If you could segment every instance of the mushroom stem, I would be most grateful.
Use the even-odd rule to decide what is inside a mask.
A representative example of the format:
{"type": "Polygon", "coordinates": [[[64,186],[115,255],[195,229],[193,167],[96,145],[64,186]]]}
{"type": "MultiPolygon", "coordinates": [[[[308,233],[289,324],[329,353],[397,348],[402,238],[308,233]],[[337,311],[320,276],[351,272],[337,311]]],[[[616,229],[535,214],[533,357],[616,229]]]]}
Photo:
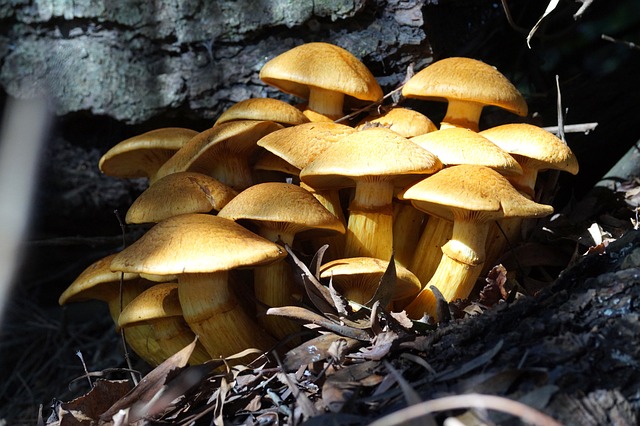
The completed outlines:
{"type": "Polygon", "coordinates": [[[484,105],[476,102],[455,100],[456,99],[449,99],[446,113],[441,123],[441,129],[449,127],[458,127],[467,128],[476,132],[478,132],[479,128],[478,125],[481,113],[484,105]]]}
{"type": "MultiPolygon", "coordinates": [[[[154,329],[154,336],[159,345],[163,349],[166,359],[180,350],[193,342],[195,335],[191,329],[187,325],[182,317],[171,316],[173,317],[154,319],[149,325],[154,329]]],[[[189,364],[193,365],[202,364],[212,358],[206,351],[202,345],[197,344],[189,360],[189,364]]]]}
{"type": "Polygon", "coordinates": [[[251,168],[246,158],[240,155],[235,155],[232,153],[228,153],[220,156],[214,161],[210,162],[216,166],[210,172],[204,171],[203,174],[208,174],[212,177],[229,186],[237,191],[241,191],[253,185],[253,178],[251,168]]]}
{"type": "Polygon", "coordinates": [[[355,195],[349,207],[349,215],[344,253],[344,257],[372,257],[388,261],[391,257],[393,246],[393,212],[392,201],[394,189],[393,183],[389,180],[360,180],[356,181],[355,195]]]}
{"type": "Polygon", "coordinates": [[[453,223],[447,220],[434,216],[430,216],[421,235],[417,246],[411,261],[409,269],[417,276],[421,283],[425,284],[430,280],[436,270],[442,254],[441,247],[451,238],[453,223]]]}
{"type": "Polygon", "coordinates": [[[398,264],[408,268],[419,241],[420,233],[426,214],[418,210],[410,204],[398,202],[394,204],[393,231],[394,258],[398,264]]]}
{"type": "MultiPolygon", "coordinates": [[[[254,290],[256,299],[268,307],[279,307],[297,305],[295,296],[296,290],[291,268],[285,260],[281,259],[269,265],[256,267],[254,271],[254,290]]],[[[262,314],[258,316],[258,320],[263,327],[279,340],[293,333],[300,331],[298,324],[288,318],[277,316],[270,316],[262,314]]],[[[292,247],[294,234],[283,233],[264,227],[260,231],[260,235],[271,241],[279,240],[292,247]]],[[[259,313],[263,313],[263,308],[258,308],[259,313]]]]}
{"type": "Polygon", "coordinates": [[[528,158],[515,154],[511,154],[518,163],[522,164],[523,173],[521,175],[509,176],[508,179],[511,184],[519,191],[533,201],[535,197],[535,186],[538,174],[539,174],[539,169],[535,167],[528,167],[526,164],[528,158]]]}
{"type": "Polygon", "coordinates": [[[307,108],[311,110],[322,114],[326,116],[338,118],[342,117],[344,115],[343,110],[344,94],[336,91],[324,89],[316,86],[310,86],[309,98],[307,108]]]}
{"type": "Polygon", "coordinates": [[[490,223],[480,223],[473,221],[467,221],[455,220],[453,227],[451,240],[442,246],[443,255],[432,278],[414,300],[406,308],[407,315],[411,318],[418,319],[422,317],[425,312],[435,318],[436,314],[436,307],[435,298],[429,287],[434,286],[440,291],[446,301],[466,298],[471,292],[480,273],[484,260],[486,240],[490,223]]]}
{"type": "MultiPolygon", "coordinates": [[[[308,191],[330,212],[337,217],[346,228],[347,221],[344,215],[341,204],[338,190],[331,189],[329,190],[317,190],[300,181],[300,186],[308,191]]],[[[329,246],[323,258],[326,261],[342,258],[345,241],[345,234],[338,234],[333,236],[319,237],[314,240],[316,250],[325,244],[329,246]]]]}
{"type": "Polygon", "coordinates": [[[259,328],[256,322],[249,317],[239,304],[238,300],[228,287],[228,271],[220,271],[211,273],[191,273],[179,275],[178,293],[184,317],[189,326],[198,337],[213,359],[232,355],[251,347],[263,350],[269,350],[275,343],[274,339],[259,328]]]}

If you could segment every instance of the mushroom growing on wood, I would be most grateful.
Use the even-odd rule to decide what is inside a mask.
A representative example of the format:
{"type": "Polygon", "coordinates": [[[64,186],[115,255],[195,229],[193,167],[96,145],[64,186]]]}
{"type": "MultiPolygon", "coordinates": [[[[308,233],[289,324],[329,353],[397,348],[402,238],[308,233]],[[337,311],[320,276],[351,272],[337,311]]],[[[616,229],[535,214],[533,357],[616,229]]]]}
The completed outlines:
{"type": "Polygon", "coordinates": [[[156,274],[176,274],[178,278],[178,292],[184,318],[213,358],[226,357],[252,347],[267,351],[275,342],[244,310],[229,283],[229,270],[269,264],[285,256],[284,251],[277,245],[257,235],[228,219],[204,214],[185,214],[172,217],[158,223],[138,240],[118,254],[110,264],[113,271],[156,274]]]}
{"type": "Polygon", "coordinates": [[[434,173],[441,168],[442,164],[434,155],[409,140],[388,129],[382,128],[374,128],[354,133],[342,138],[332,145],[301,171],[301,180],[310,186],[319,189],[339,188],[355,186],[355,195],[350,204],[344,257],[374,257],[386,260],[391,258],[393,239],[393,212],[392,201],[395,188],[405,186],[416,181],[425,175],[434,173]]]}
{"type": "MultiPolygon", "coordinates": [[[[110,268],[111,261],[116,255],[112,254],[96,261],[86,268],[59,297],[59,304],[63,305],[70,302],[78,302],[90,300],[99,300],[107,303],[110,314],[116,326],[118,325],[118,318],[123,308],[132,300],[146,289],[150,287],[153,283],[140,278],[138,274],[113,272],[110,268]],[[122,279],[122,286],[119,285],[122,279]]],[[[158,344],[153,337],[153,329],[147,325],[139,325],[128,329],[124,332],[125,339],[133,351],[148,363],[155,366],[164,361],[164,357],[158,344]]]]}
{"type": "Polygon", "coordinates": [[[188,141],[199,133],[190,129],[173,127],[156,129],[120,142],[109,150],[100,158],[99,165],[100,170],[107,175],[125,178],[132,178],[145,177],[149,179],[149,183],[153,183],[157,178],[158,169],[188,141]]]}
{"type": "Polygon", "coordinates": [[[333,120],[344,116],[343,107],[345,95],[365,101],[376,102],[382,99],[383,93],[375,78],[363,63],[347,50],[332,44],[320,42],[302,44],[287,51],[268,61],[262,68],[259,75],[261,80],[270,85],[274,86],[282,91],[308,100],[307,108],[312,111],[328,117],[333,120]]]}
{"type": "MultiPolygon", "coordinates": [[[[271,241],[279,241],[292,247],[297,234],[306,233],[345,233],[344,225],[307,191],[293,184],[272,182],[255,185],[242,192],[221,210],[217,216],[235,220],[249,220],[258,226],[258,234],[271,241]]],[[[254,269],[254,288],[256,299],[269,307],[278,307],[296,304],[295,296],[296,290],[292,272],[288,263],[281,261],[254,269]]],[[[274,316],[263,316],[258,317],[266,329],[277,337],[282,338],[298,329],[297,325],[285,318],[274,316]]]]}
{"type": "MultiPolygon", "coordinates": [[[[153,330],[153,336],[165,358],[169,357],[193,342],[195,335],[184,320],[181,306],[179,300],[177,283],[160,283],[149,288],[138,295],[123,309],[118,318],[118,326],[128,328],[141,325],[149,325],[153,330]]],[[[190,364],[201,364],[212,358],[198,340],[189,361],[190,364]]]]}
{"type": "Polygon", "coordinates": [[[477,131],[480,117],[483,107],[490,105],[497,106],[521,116],[526,116],[528,111],[526,102],[520,93],[507,78],[493,67],[479,60],[461,57],[452,57],[437,61],[414,75],[403,87],[402,94],[406,97],[426,100],[447,101],[448,106],[440,127],[462,127],[477,131]]]}
{"type": "Polygon", "coordinates": [[[467,165],[460,165],[446,168],[408,188],[403,194],[403,198],[411,200],[418,209],[453,222],[452,238],[442,248],[443,256],[433,276],[416,298],[406,308],[407,313],[411,318],[420,319],[425,312],[434,317],[436,313],[435,299],[429,287],[433,285],[439,290],[447,301],[468,297],[480,273],[485,257],[485,247],[487,234],[491,224],[496,220],[508,217],[541,217],[551,214],[554,209],[550,206],[538,204],[521,195],[505,178],[496,171],[483,166],[467,165]]]}

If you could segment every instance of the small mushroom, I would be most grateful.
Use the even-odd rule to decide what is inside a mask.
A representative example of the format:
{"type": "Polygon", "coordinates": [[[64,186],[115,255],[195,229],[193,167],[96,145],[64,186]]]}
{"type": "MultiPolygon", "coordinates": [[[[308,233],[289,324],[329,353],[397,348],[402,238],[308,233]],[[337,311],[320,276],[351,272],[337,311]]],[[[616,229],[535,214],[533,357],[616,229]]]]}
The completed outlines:
{"type": "Polygon", "coordinates": [[[252,98],[238,102],[230,107],[220,115],[214,125],[218,125],[229,121],[248,120],[272,121],[285,126],[293,126],[309,122],[309,119],[297,108],[280,100],[268,98],[252,98]]]}
{"type": "MultiPolygon", "coordinates": [[[[148,325],[152,328],[154,341],[156,341],[164,357],[168,358],[194,341],[195,335],[184,320],[178,294],[178,283],[159,283],[145,290],[127,304],[118,317],[118,327],[128,328],[141,325],[148,325]]],[[[191,364],[202,364],[211,358],[201,343],[197,342],[189,362],[191,364]]]]}
{"type": "Polygon", "coordinates": [[[171,127],[153,130],[120,142],[109,150],[100,158],[99,167],[102,172],[110,176],[125,178],[132,178],[147,177],[152,184],[157,178],[158,169],[182,147],[185,143],[199,133],[195,130],[171,127]]]}
{"type": "Polygon", "coordinates": [[[399,107],[394,107],[379,115],[368,116],[362,119],[356,126],[356,130],[363,130],[372,127],[385,127],[405,137],[410,138],[438,130],[435,124],[425,115],[410,109],[399,107]]]}
{"type": "MultiPolygon", "coordinates": [[[[389,261],[367,257],[358,257],[333,260],[322,265],[319,270],[321,279],[331,279],[333,285],[339,293],[350,301],[363,305],[367,304],[375,295],[382,278],[389,265],[389,261]]],[[[415,297],[421,288],[420,282],[414,274],[400,265],[396,264],[396,283],[393,294],[392,301],[415,297]]]]}
{"type": "Polygon", "coordinates": [[[380,101],[384,94],[374,77],[364,64],[348,51],[335,45],[321,42],[313,42],[298,46],[283,53],[268,61],[262,68],[259,75],[262,81],[277,88],[282,91],[308,100],[308,109],[334,120],[344,115],[343,108],[345,95],[361,100],[373,102],[380,101]]]}
{"type": "Polygon", "coordinates": [[[440,127],[464,127],[478,132],[478,125],[482,110],[486,106],[491,105],[499,107],[521,116],[526,116],[528,109],[526,102],[520,93],[507,78],[493,67],[479,60],[461,57],[452,57],[437,61],[415,74],[403,87],[402,94],[406,97],[426,100],[447,101],[448,106],[440,127]]]}

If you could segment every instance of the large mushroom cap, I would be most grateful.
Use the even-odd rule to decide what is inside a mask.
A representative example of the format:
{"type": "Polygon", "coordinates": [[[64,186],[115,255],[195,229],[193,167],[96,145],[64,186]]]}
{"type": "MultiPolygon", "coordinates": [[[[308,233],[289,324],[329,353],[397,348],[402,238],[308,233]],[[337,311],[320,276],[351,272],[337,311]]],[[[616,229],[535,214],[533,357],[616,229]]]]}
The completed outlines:
{"type": "Polygon", "coordinates": [[[461,57],[452,57],[437,61],[417,73],[404,85],[402,93],[405,97],[429,100],[446,100],[451,99],[474,102],[479,104],[496,106],[522,116],[526,115],[528,111],[526,102],[520,93],[508,79],[493,67],[479,60],[461,57]]]}
{"type": "Polygon", "coordinates": [[[326,188],[335,188],[353,186],[353,178],[369,179],[395,179],[401,186],[404,182],[414,180],[416,176],[434,173],[441,168],[442,164],[436,156],[407,139],[386,128],[372,128],[345,136],[332,145],[301,171],[301,180],[312,187],[319,189],[326,188]]]}
{"type": "Polygon", "coordinates": [[[232,221],[221,217],[202,214],[186,214],[169,218],[157,224],[130,246],[115,256],[111,264],[111,270],[162,275],[190,273],[207,273],[257,265],[267,264],[283,257],[287,254],[277,245],[253,233],[232,221]]]}
{"type": "Polygon", "coordinates": [[[345,125],[332,122],[313,122],[292,127],[284,128],[271,133],[261,138],[256,144],[262,147],[281,158],[293,166],[300,170],[305,167],[330,146],[338,140],[345,136],[357,132],[353,128],[345,125]]]}
{"type": "Polygon", "coordinates": [[[272,121],[287,126],[297,125],[309,122],[309,119],[297,108],[280,100],[269,98],[252,98],[238,102],[230,107],[220,115],[215,124],[216,125],[231,121],[244,120],[257,120],[272,121]]]}
{"type": "Polygon", "coordinates": [[[579,170],[578,160],[567,144],[553,134],[539,127],[524,123],[514,123],[497,126],[483,131],[480,134],[494,143],[507,152],[517,157],[523,166],[534,168],[538,170],[555,169],[568,172],[575,175],[579,170]]]}
{"type": "Polygon", "coordinates": [[[344,226],[338,218],[332,214],[308,191],[298,186],[286,183],[269,182],[252,186],[239,194],[220,211],[218,216],[228,218],[233,220],[248,219],[272,228],[281,230],[288,233],[299,233],[307,230],[318,229],[343,233],[345,232],[344,226]]]}
{"type": "Polygon", "coordinates": [[[493,220],[506,217],[541,217],[553,213],[553,207],[533,202],[518,192],[509,182],[506,178],[494,170],[483,166],[467,165],[460,165],[446,168],[408,188],[401,196],[405,199],[411,199],[416,208],[444,219],[452,221],[457,217],[464,215],[474,220],[483,221],[493,220]]]}
{"type": "Polygon", "coordinates": [[[297,96],[308,100],[311,86],[342,93],[361,100],[377,101],[383,98],[383,92],[374,77],[364,64],[348,51],[340,47],[327,43],[315,42],[301,45],[287,51],[268,61],[262,68],[260,72],[260,79],[266,83],[276,87],[284,92],[297,96]]]}
{"type": "Polygon", "coordinates": [[[107,175],[126,178],[146,177],[153,181],[158,168],[164,163],[189,140],[199,133],[195,130],[171,127],[153,130],[128,139],[119,143],[104,154],[99,161],[99,169],[107,175]]]}
{"type": "Polygon", "coordinates": [[[200,173],[190,172],[178,172],[161,178],[143,192],[132,204],[127,212],[125,219],[126,223],[145,223],[158,222],[169,217],[187,213],[207,213],[213,210],[218,211],[237,195],[237,191],[209,176],[200,173]]]}
{"type": "Polygon", "coordinates": [[[468,129],[452,127],[410,138],[412,142],[416,143],[434,154],[446,165],[472,164],[485,166],[496,170],[505,175],[522,174],[522,168],[514,158],[498,146],[479,134],[468,129]]]}

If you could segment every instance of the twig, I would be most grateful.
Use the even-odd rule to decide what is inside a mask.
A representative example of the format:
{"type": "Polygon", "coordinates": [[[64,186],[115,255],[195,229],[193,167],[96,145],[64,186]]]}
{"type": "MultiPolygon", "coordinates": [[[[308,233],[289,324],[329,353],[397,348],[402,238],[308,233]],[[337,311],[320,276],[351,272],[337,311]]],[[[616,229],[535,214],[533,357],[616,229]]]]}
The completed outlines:
{"type": "Polygon", "coordinates": [[[640,45],[638,45],[632,42],[624,40],[616,39],[610,36],[603,34],[602,33],[601,38],[603,40],[619,44],[621,44],[633,49],[639,49],[640,51],[640,45]]]}
{"type": "Polygon", "coordinates": [[[404,408],[370,423],[370,426],[392,426],[404,424],[408,420],[419,418],[434,412],[468,408],[488,409],[507,413],[519,417],[526,422],[542,426],[561,426],[561,424],[549,416],[522,403],[506,398],[492,395],[474,394],[465,394],[439,398],[427,401],[404,408]]]}
{"type": "MultiPolygon", "coordinates": [[[[592,131],[598,126],[598,122],[589,122],[591,123],[586,123],[567,125],[563,125],[564,133],[582,133],[587,134],[592,131]]],[[[547,127],[543,127],[543,129],[556,134],[559,134],[559,126],[549,126],[547,127]]]]}

